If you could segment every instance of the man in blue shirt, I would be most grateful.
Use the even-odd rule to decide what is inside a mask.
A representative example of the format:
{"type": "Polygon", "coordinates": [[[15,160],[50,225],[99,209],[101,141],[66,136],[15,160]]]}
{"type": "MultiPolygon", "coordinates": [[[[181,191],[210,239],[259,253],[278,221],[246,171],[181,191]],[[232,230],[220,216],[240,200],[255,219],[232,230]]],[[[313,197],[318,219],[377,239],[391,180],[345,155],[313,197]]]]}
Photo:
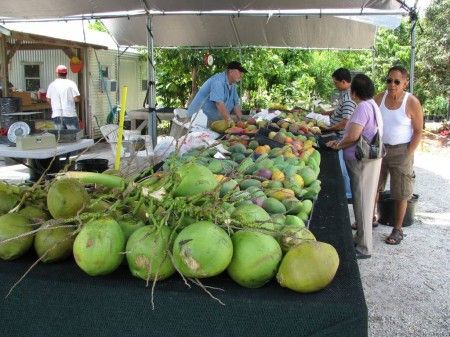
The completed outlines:
{"type": "Polygon", "coordinates": [[[227,66],[227,70],[223,72],[214,75],[207,80],[200,88],[188,108],[188,116],[191,117],[201,109],[208,118],[208,125],[214,121],[223,119],[224,120],[231,121],[231,113],[233,113],[237,116],[238,120],[241,118],[242,114],[240,106],[240,100],[237,92],[236,83],[240,81],[243,75],[246,71],[238,61],[232,61],[227,66]]]}

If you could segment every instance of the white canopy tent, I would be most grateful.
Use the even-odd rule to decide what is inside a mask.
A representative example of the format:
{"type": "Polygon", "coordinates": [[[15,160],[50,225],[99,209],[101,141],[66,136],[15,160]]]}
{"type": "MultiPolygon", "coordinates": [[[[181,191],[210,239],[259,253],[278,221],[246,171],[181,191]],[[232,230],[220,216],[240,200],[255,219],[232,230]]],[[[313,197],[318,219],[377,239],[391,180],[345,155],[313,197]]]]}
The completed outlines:
{"type": "MultiPolygon", "coordinates": [[[[147,45],[149,52],[149,82],[150,86],[149,103],[149,112],[154,111],[155,99],[153,55],[153,47],[194,46],[255,46],[321,48],[365,49],[372,47],[376,28],[373,24],[377,20],[375,16],[407,14],[403,1],[397,0],[230,0],[215,1],[195,0],[77,0],[59,0],[56,7],[53,0],[16,0],[2,4],[3,22],[27,21],[64,21],[88,19],[104,19],[116,41],[121,45],[147,45]],[[358,21],[348,20],[349,17],[359,17],[358,21]],[[371,21],[371,24],[361,21],[371,21]]],[[[149,132],[156,136],[156,116],[152,112],[149,121],[149,132]]],[[[390,24],[396,26],[391,19],[390,24]]]]}
{"type": "Polygon", "coordinates": [[[225,10],[239,11],[254,10],[274,11],[285,10],[320,9],[341,9],[356,8],[363,9],[368,8],[384,10],[398,10],[402,6],[395,0],[257,0],[226,0],[216,1],[194,0],[79,0],[58,0],[56,5],[55,0],[16,0],[14,1],[2,1],[2,17],[13,19],[42,19],[67,18],[73,16],[94,16],[106,13],[129,11],[129,12],[142,10],[167,12],[186,11],[205,12],[225,10]]]}
{"type": "MultiPolygon", "coordinates": [[[[360,49],[367,49],[373,47],[376,26],[368,24],[330,16],[324,17],[275,16],[275,17],[250,16],[204,15],[200,16],[186,15],[160,16],[152,16],[152,30],[155,47],[193,46],[198,47],[217,47],[250,46],[319,48],[360,49]]],[[[146,17],[140,16],[131,18],[119,18],[102,20],[120,45],[147,45],[147,40],[146,17]]]]}

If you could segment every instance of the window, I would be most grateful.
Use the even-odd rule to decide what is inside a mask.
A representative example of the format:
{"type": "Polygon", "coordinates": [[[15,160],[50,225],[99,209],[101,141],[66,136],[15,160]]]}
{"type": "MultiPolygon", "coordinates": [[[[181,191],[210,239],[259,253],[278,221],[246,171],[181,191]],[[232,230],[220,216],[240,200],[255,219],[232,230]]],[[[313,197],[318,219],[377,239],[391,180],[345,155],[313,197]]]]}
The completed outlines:
{"type": "Polygon", "coordinates": [[[40,65],[38,64],[25,64],[24,66],[25,82],[25,91],[38,91],[40,88],[40,65]]]}
{"type": "Polygon", "coordinates": [[[147,80],[141,80],[141,91],[147,91],[147,80]]]}
{"type": "Polygon", "coordinates": [[[99,90],[103,92],[103,91],[107,90],[108,83],[107,85],[106,81],[107,83],[109,76],[109,66],[105,65],[100,65],[99,74],[99,90]]]}

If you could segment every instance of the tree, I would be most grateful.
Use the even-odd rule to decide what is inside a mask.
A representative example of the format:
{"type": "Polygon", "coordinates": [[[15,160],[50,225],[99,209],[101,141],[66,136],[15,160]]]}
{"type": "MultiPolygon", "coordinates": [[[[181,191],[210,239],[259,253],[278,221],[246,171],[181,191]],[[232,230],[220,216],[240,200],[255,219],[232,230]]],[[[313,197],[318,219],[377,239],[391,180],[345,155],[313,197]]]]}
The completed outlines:
{"type": "Polygon", "coordinates": [[[450,102],[450,53],[449,49],[450,43],[449,29],[450,23],[450,2],[447,0],[435,0],[426,11],[425,18],[421,23],[422,29],[419,34],[417,56],[417,95],[424,104],[424,108],[426,113],[449,118],[448,113],[449,113],[448,102],[450,102]]]}

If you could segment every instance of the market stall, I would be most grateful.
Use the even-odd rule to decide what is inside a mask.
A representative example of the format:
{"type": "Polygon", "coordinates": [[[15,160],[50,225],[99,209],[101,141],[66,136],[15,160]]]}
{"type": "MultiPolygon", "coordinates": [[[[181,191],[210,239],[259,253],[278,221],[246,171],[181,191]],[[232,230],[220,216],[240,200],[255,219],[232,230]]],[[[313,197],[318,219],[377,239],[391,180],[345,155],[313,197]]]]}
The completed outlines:
{"type": "MultiPolygon", "coordinates": [[[[196,286],[188,288],[180,277],[174,276],[164,281],[157,283],[154,296],[155,310],[151,307],[151,289],[145,287],[145,282],[131,276],[125,265],[106,277],[90,277],[77,268],[73,260],[49,265],[37,264],[9,296],[0,302],[0,316],[2,320],[0,336],[13,336],[42,335],[49,336],[113,336],[129,334],[135,336],[331,336],[367,336],[367,310],[358,269],[353,250],[347,205],[342,179],[336,174],[338,165],[337,153],[323,149],[321,169],[322,188],[311,219],[310,228],[319,240],[332,244],[338,252],[341,261],[335,280],[324,290],[310,294],[299,294],[281,287],[274,281],[259,289],[243,288],[224,275],[203,280],[206,285],[223,289],[222,291],[211,288],[211,292],[226,305],[221,305],[196,286]]],[[[0,294],[4,298],[12,286],[30,268],[37,256],[31,255],[9,262],[0,261],[0,294]]]]}

